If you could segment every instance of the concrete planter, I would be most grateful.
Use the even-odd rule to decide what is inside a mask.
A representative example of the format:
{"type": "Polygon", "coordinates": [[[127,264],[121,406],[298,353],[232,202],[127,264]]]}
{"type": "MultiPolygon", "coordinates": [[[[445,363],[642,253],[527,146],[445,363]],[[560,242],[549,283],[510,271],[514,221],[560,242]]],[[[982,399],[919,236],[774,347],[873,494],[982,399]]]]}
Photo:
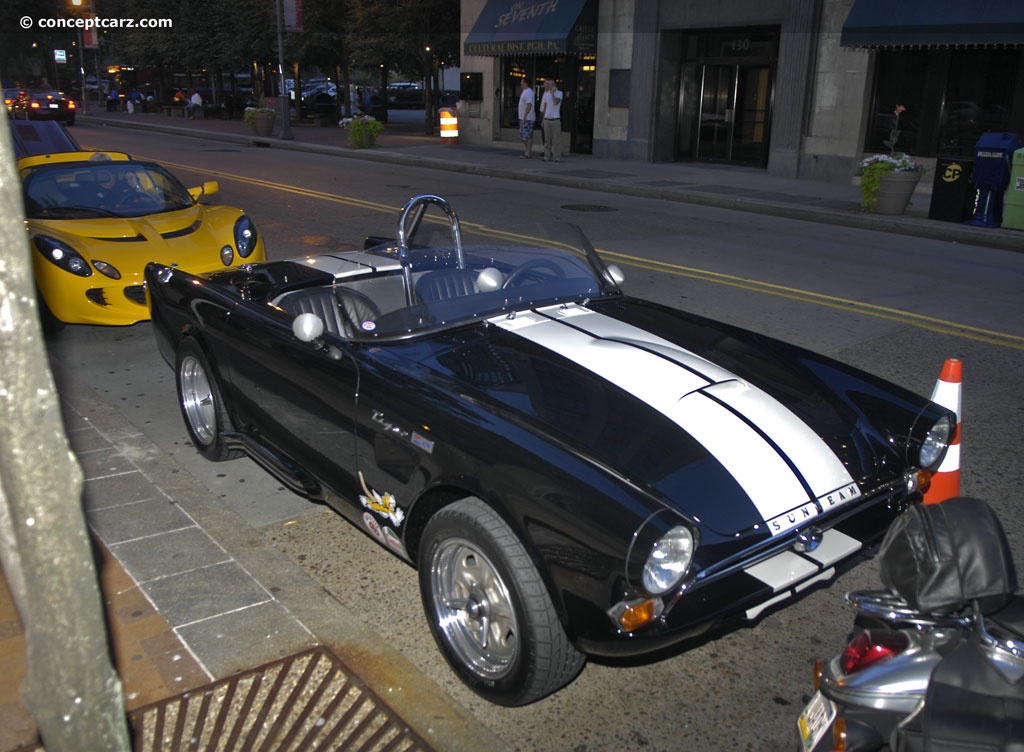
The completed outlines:
{"type": "Polygon", "coordinates": [[[903,171],[888,173],[882,176],[877,194],[877,201],[871,209],[872,213],[887,215],[900,215],[904,213],[921,177],[921,173],[917,171],[903,171]]]}
{"type": "Polygon", "coordinates": [[[253,128],[255,135],[267,137],[272,136],[276,115],[275,113],[258,113],[253,116],[253,128]]]}

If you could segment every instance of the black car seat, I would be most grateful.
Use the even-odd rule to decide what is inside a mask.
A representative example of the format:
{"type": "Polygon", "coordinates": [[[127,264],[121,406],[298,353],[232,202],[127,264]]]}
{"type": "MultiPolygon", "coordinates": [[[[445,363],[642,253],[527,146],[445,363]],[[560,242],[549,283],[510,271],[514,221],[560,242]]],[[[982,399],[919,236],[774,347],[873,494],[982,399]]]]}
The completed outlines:
{"type": "Polygon", "coordinates": [[[426,273],[417,281],[415,289],[418,300],[422,302],[445,300],[472,294],[478,292],[476,280],[476,273],[467,269],[452,268],[435,270],[426,273]]]}
{"type": "Polygon", "coordinates": [[[364,321],[373,320],[381,314],[378,308],[367,296],[347,288],[315,287],[289,293],[279,301],[279,306],[292,315],[297,316],[302,313],[313,313],[323,321],[325,330],[341,337],[350,338],[354,336],[364,321]]]}
{"type": "Polygon", "coordinates": [[[339,306],[347,324],[344,331],[343,336],[350,337],[363,330],[363,323],[375,321],[380,315],[380,309],[369,297],[350,288],[338,287],[335,291],[339,306]]]}

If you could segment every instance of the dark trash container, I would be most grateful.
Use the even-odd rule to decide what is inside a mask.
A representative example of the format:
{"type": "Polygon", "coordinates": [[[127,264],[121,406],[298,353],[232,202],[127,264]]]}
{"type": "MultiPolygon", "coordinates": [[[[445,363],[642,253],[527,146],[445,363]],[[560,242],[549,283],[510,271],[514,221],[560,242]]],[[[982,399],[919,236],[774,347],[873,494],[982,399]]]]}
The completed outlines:
{"type": "Polygon", "coordinates": [[[928,215],[929,219],[961,223],[970,218],[973,213],[977,191],[973,186],[971,180],[973,158],[939,157],[936,162],[936,166],[930,206],[928,215]]]}
{"type": "Polygon", "coordinates": [[[986,132],[982,134],[976,145],[974,163],[972,171],[972,183],[978,192],[974,215],[966,224],[989,227],[998,227],[1002,220],[1003,191],[1008,183],[1013,152],[1021,147],[1021,139],[1014,133],[986,132]]]}
{"type": "Polygon", "coordinates": [[[321,127],[337,126],[340,115],[339,108],[334,98],[325,93],[321,93],[314,98],[312,104],[312,115],[321,127]]]}

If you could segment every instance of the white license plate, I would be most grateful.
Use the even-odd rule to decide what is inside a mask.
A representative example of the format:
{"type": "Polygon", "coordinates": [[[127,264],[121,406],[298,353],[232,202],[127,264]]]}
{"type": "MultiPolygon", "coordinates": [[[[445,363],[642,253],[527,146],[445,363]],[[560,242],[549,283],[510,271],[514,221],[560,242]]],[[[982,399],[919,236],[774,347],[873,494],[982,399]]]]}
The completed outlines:
{"type": "Polygon", "coordinates": [[[820,691],[816,691],[814,695],[798,719],[798,730],[802,744],[802,749],[806,752],[814,749],[830,728],[837,714],[837,709],[835,703],[824,696],[820,691]]]}
{"type": "Polygon", "coordinates": [[[52,109],[59,109],[59,105],[54,103],[52,103],[47,106],[52,109]]]}

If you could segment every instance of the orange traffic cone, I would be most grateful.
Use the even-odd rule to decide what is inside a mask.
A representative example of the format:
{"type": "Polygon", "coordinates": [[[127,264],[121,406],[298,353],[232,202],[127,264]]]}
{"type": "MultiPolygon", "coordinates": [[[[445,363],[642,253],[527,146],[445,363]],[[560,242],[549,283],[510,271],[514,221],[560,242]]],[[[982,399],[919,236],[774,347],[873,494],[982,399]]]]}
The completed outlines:
{"type": "Polygon", "coordinates": [[[962,378],[962,360],[951,358],[946,360],[931,397],[933,402],[955,412],[957,420],[957,427],[950,441],[950,445],[944,458],[924,495],[924,504],[934,504],[960,495],[960,447],[962,428],[961,386],[962,378]]]}

